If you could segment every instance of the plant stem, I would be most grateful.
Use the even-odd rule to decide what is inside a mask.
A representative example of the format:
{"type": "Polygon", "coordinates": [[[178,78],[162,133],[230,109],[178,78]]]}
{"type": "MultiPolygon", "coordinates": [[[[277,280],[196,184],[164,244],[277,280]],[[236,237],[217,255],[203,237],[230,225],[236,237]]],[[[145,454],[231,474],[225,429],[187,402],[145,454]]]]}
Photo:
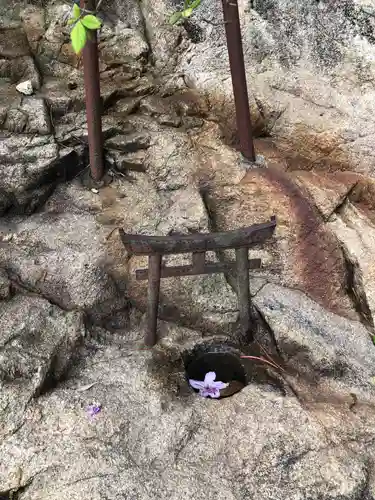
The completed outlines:
{"type": "Polygon", "coordinates": [[[98,12],[103,1],[104,0],[99,0],[97,4],[95,9],[96,13],[98,12]]]}
{"type": "Polygon", "coordinates": [[[241,358],[242,359],[248,359],[258,361],[260,361],[269,365],[276,369],[280,369],[282,368],[272,362],[269,361],[264,358],[255,356],[246,356],[242,355],[241,358]]]}
{"type": "Polygon", "coordinates": [[[268,353],[266,349],[261,345],[258,342],[258,344],[260,348],[261,349],[268,360],[275,364],[281,371],[285,371],[281,366],[276,363],[268,353]]]}

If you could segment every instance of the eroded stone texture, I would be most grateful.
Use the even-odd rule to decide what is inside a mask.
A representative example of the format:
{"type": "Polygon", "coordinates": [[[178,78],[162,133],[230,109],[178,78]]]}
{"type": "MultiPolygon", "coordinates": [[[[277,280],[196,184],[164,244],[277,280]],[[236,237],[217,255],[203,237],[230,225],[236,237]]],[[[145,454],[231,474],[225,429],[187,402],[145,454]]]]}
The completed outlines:
{"type": "MultiPolygon", "coordinates": [[[[72,173],[78,170],[80,162],[77,154],[73,151],[60,148],[51,135],[40,136],[4,133],[1,135],[0,150],[0,167],[2,175],[0,180],[1,202],[0,206],[2,214],[10,209],[17,213],[31,213],[44,202],[57,182],[62,179],[68,172],[72,173]]],[[[45,116],[40,117],[30,109],[30,123],[46,127],[47,123],[44,120],[45,116]]]]}
{"type": "Polygon", "coordinates": [[[7,299],[10,295],[10,282],[8,278],[7,274],[2,268],[0,271],[0,298],[3,299],[7,299]]]}
{"type": "Polygon", "coordinates": [[[26,80],[31,80],[34,89],[39,89],[41,82],[41,78],[38,70],[31,56],[31,52],[27,37],[20,23],[16,22],[3,23],[0,29],[0,78],[8,78],[15,84],[19,83],[26,80]]]}
{"type": "MultiPolygon", "coordinates": [[[[374,496],[374,348],[372,342],[374,183],[359,172],[372,172],[373,73],[370,5],[352,1],[303,3],[275,0],[240,4],[254,130],[276,135],[255,140],[264,168],[252,169],[228,143],[235,140],[231,86],[219,0],[205,0],[197,13],[181,27],[168,26],[167,17],[179,6],[174,2],[102,2],[104,26],[99,35],[104,140],[112,182],[98,189],[86,189],[77,173],[86,156],[87,133],[82,68],[71,48],[64,19],[71,6],[53,2],[14,3],[0,1],[0,14],[19,19],[0,28],[0,127],[7,130],[0,145],[0,210],[5,214],[0,227],[0,328],[5,341],[0,346],[0,458],[0,496],[21,500],[102,499],[132,498],[173,500],[205,497],[222,500],[371,500],[374,496]],[[275,214],[279,220],[275,237],[263,247],[251,250],[250,257],[262,257],[264,268],[251,274],[251,290],[260,321],[257,336],[286,366],[277,386],[271,370],[262,381],[253,376],[248,387],[230,398],[212,402],[198,398],[188,387],[180,356],[199,342],[236,340],[237,300],[234,280],[220,275],[162,280],[160,316],[174,322],[158,322],[158,346],[144,350],[146,282],[135,281],[135,270],[147,266],[147,261],[127,254],[118,236],[118,226],[130,233],[166,235],[233,229],[265,220],[275,214]],[[14,91],[21,76],[34,81],[37,95],[25,99],[14,91]],[[102,410],[92,421],[86,414],[87,404],[100,402],[102,410]],[[155,63],[156,75],[149,72],[149,63],[155,63]],[[89,334],[79,350],[86,327],[89,334]],[[28,217],[14,215],[39,211],[28,217]],[[358,171],[340,173],[343,168],[358,171]]],[[[186,256],[167,258],[168,265],[187,263],[186,256]]],[[[251,374],[257,373],[250,361],[246,365],[251,374]]]]}
{"type": "Polygon", "coordinates": [[[78,345],[82,342],[85,332],[82,315],[77,312],[66,313],[40,297],[24,296],[19,295],[5,302],[1,302],[0,308],[1,312],[0,321],[1,330],[0,349],[0,437],[4,440],[8,433],[14,432],[24,421],[24,409],[32,397],[53,386],[66,372],[76,351],[78,345]]]}
{"type": "Polygon", "coordinates": [[[348,197],[358,182],[358,178],[349,176],[344,178],[339,173],[332,174],[324,172],[304,171],[295,170],[292,175],[293,179],[303,188],[307,191],[324,220],[328,220],[338,210],[348,197]]]}
{"type": "Polygon", "coordinates": [[[76,309],[88,312],[95,318],[103,318],[126,306],[126,298],[120,294],[114,281],[105,269],[106,254],[104,236],[98,229],[93,216],[70,213],[58,214],[46,212],[25,219],[19,218],[2,222],[3,233],[11,232],[12,238],[0,249],[2,264],[19,284],[41,295],[64,309],[76,309]]]}
{"type": "Polygon", "coordinates": [[[372,328],[374,327],[375,287],[374,249],[375,247],[375,229],[374,225],[364,214],[360,212],[350,203],[346,203],[341,209],[338,214],[331,218],[329,225],[335,233],[342,244],[347,261],[348,271],[350,274],[350,288],[356,302],[358,308],[362,313],[366,324],[372,328]]]}
{"type": "Polygon", "coordinates": [[[371,392],[373,388],[371,380],[374,375],[375,350],[368,330],[358,322],[352,322],[326,311],[308,298],[302,293],[285,289],[272,284],[267,284],[254,296],[254,302],[271,329],[279,350],[288,360],[287,365],[292,366],[298,366],[298,371],[307,373],[313,379],[320,376],[340,379],[346,382],[349,387],[361,387],[371,392]]]}
{"type": "Polygon", "coordinates": [[[254,274],[255,278],[279,283],[292,288],[298,288],[307,292],[317,301],[331,310],[354,317],[353,306],[346,293],[346,273],[345,260],[339,245],[334,235],[325,225],[314,205],[306,194],[302,192],[288,175],[274,169],[258,169],[249,172],[239,185],[221,186],[206,193],[206,201],[216,230],[224,231],[267,221],[274,214],[277,218],[277,226],[274,238],[266,242],[255,255],[251,250],[248,255],[264,258],[265,269],[254,274]]]}
{"type": "MultiPolygon", "coordinates": [[[[131,346],[106,346],[95,343],[97,351],[76,367],[70,378],[59,388],[28,405],[23,426],[0,443],[0,452],[9,459],[0,463],[0,488],[4,492],[24,487],[20,496],[23,500],[72,498],[76,499],[88,496],[94,499],[136,495],[140,499],[160,499],[195,498],[205,491],[206,497],[223,499],[272,498],[279,500],[300,499],[303,495],[316,500],[322,498],[360,500],[366,492],[368,472],[365,450],[359,456],[348,450],[337,431],[335,447],[321,424],[294,397],[284,396],[263,386],[251,385],[233,397],[218,402],[201,399],[187,389],[180,362],[173,350],[139,351],[136,342],[131,346]],[[92,419],[87,416],[85,407],[94,401],[102,405],[101,412],[92,419]],[[83,389],[94,382],[94,387],[83,389]]],[[[356,435],[358,444],[363,443],[361,436],[365,422],[371,423],[371,413],[363,416],[362,426],[356,435]]],[[[173,327],[166,335],[177,338],[179,333],[173,327]]]]}
{"type": "MultiPolygon", "coordinates": [[[[287,141],[295,150],[318,166],[331,169],[352,169],[373,173],[373,117],[374,113],[372,84],[374,77],[372,54],[374,49],[373,4],[350,0],[324,2],[284,1],[278,0],[270,2],[242,0],[239,5],[250,98],[254,122],[263,121],[262,128],[287,141]]],[[[157,8],[144,4],[146,28],[151,35],[150,42],[160,67],[166,62],[173,63],[170,53],[176,54],[174,39],[182,35],[183,40],[177,52],[177,71],[181,71],[187,85],[207,93],[217,112],[233,133],[234,128],[232,92],[221,4],[215,0],[206,1],[183,26],[172,29],[166,25],[166,19],[180,7],[166,0],[158,3],[157,8]]]]}
{"type": "Polygon", "coordinates": [[[46,135],[51,134],[52,130],[49,110],[44,99],[32,97],[21,97],[17,96],[6,103],[3,110],[4,115],[2,128],[11,132],[46,135]]]}

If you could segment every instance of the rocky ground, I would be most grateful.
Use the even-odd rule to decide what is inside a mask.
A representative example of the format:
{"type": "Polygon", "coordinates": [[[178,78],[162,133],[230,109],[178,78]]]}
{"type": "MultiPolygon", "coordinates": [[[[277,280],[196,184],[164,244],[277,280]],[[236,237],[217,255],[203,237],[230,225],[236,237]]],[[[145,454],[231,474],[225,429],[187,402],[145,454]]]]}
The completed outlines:
{"type": "MultiPolygon", "coordinates": [[[[6,500],[158,499],[273,500],[375,500],[375,349],[373,344],[375,304],[375,188],[372,157],[373,71],[372,2],[296,2],[268,1],[240,2],[255,128],[257,153],[263,158],[263,167],[249,168],[236,151],[232,101],[219,2],[207,1],[200,12],[182,27],[169,27],[164,21],[177,5],[174,1],[103,2],[104,26],[100,36],[101,82],[104,105],[103,125],[109,181],[93,191],[87,183],[87,133],[81,65],[72,52],[63,19],[71,7],[59,2],[0,2],[0,213],[0,498],[6,500]],[[217,275],[162,280],[158,346],[148,350],[143,345],[146,284],[135,281],[134,270],[148,265],[143,259],[127,255],[119,239],[118,228],[134,233],[162,235],[227,230],[265,221],[277,215],[276,235],[265,246],[249,251],[250,257],[262,257],[263,268],[250,274],[251,291],[257,316],[256,343],[248,345],[239,333],[237,298],[232,277],[217,275]],[[245,361],[251,383],[234,396],[218,401],[203,400],[190,391],[185,379],[183,357],[196,345],[214,340],[233,343],[246,354],[254,354],[261,344],[286,368],[283,376],[245,361]],[[27,98],[14,90],[17,82],[30,79],[36,92],[27,98]],[[101,404],[101,411],[91,419],[85,410],[90,403],[101,404]],[[334,43],[323,43],[317,33],[336,35],[334,43]]],[[[211,255],[210,259],[232,259],[231,253],[211,255]]],[[[167,259],[175,264],[187,261],[184,256],[167,259]]]]}

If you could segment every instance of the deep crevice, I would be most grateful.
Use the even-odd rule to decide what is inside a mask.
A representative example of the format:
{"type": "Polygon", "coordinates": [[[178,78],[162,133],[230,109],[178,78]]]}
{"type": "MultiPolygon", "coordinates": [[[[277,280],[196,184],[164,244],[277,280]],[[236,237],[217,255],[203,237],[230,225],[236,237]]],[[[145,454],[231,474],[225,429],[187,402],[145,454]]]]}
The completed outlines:
{"type": "Polygon", "coordinates": [[[147,62],[150,66],[154,66],[155,64],[155,57],[152,48],[151,38],[149,34],[148,24],[143,9],[142,1],[140,0],[139,3],[139,11],[142,18],[143,32],[144,38],[148,46],[148,50],[146,58],[147,62]]]}
{"type": "Polygon", "coordinates": [[[341,211],[345,207],[347,203],[351,198],[355,190],[359,184],[359,181],[356,181],[347,192],[343,198],[336,206],[329,215],[326,219],[328,221],[332,216],[332,215],[336,214],[340,215],[341,211]]]}
{"type": "Polygon", "coordinates": [[[363,286],[361,272],[358,263],[353,261],[350,257],[345,247],[341,246],[343,256],[346,270],[346,275],[345,279],[346,283],[346,290],[355,310],[358,314],[360,318],[360,322],[372,333],[374,333],[375,327],[372,315],[363,286]]]}
{"type": "Polygon", "coordinates": [[[183,26],[186,32],[189,39],[193,44],[197,44],[205,40],[205,34],[203,29],[197,24],[188,19],[184,19],[183,26]]]}
{"type": "Polygon", "coordinates": [[[13,488],[9,490],[2,492],[0,492],[0,500],[19,500],[21,499],[21,495],[26,492],[27,489],[31,484],[33,480],[34,479],[30,479],[26,484],[22,486],[18,486],[17,488],[13,488]]]}
{"type": "Polygon", "coordinates": [[[38,211],[43,207],[55,190],[58,185],[63,183],[68,182],[76,177],[85,169],[84,165],[83,156],[79,155],[75,150],[62,158],[60,157],[51,162],[50,168],[40,177],[28,186],[27,191],[25,191],[23,200],[18,200],[13,193],[4,193],[8,199],[8,206],[4,207],[2,211],[2,215],[30,215],[38,211]]]}
{"type": "Polygon", "coordinates": [[[277,360],[278,364],[281,359],[283,363],[284,362],[284,358],[282,354],[280,349],[273,331],[262,312],[261,312],[259,308],[258,309],[254,303],[252,304],[258,316],[258,322],[260,329],[264,331],[263,332],[267,334],[268,339],[269,339],[274,350],[275,350],[279,360],[277,360]]]}
{"type": "Polygon", "coordinates": [[[45,377],[41,385],[34,390],[33,398],[38,398],[51,392],[58,387],[58,385],[69,379],[72,368],[78,363],[81,357],[80,353],[84,343],[84,339],[82,338],[80,343],[75,344],[75,349],[70,358],[63,371],[60,375],[57,374],[58,370],[60,345],[56,345],[55,351],[51,356],[48,369],[45,377]]]}

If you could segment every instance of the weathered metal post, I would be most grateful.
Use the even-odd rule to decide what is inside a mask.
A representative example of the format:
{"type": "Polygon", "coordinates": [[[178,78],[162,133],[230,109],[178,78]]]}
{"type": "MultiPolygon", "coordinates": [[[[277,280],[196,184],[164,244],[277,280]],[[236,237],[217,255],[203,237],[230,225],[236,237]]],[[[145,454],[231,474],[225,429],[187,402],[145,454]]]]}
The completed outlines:
{"type": "Polygon", "coordinates": [[[149,255],[149,264],[148,287],[147,323],[147,329],[145,339],[145,344],[149,346],[155,345],[157,340],[156,335],[158,311],[160,290],[161,267],[162,259],[162,255],[160,254],[149,255]]]}
{"type": "Polygon", "coordinates": [[[235,250],[236,256],[236,267],[237,289],[239,312],[240,325],[244,334],[249,335],[251,328],[251,315],[250,311],[251,307],[251,302],[249,276],[249,271],[248,248],[242,247],[235,250]]]}
{"type": "MultiPolygon", "coordinates": [[[[102,113],[102,104],[100,92],[100,82],[97,34],[95,30],[90,30],[90,36],[83,50],[84,80],[85,85],[86,107],[88,134],[89,156],[91,175],[95,181],[99,181],[102,177],[104,173],[104,157],[103,148],[102,125],[101,117],[102,113]]],[[[80,0],[80,8],[95,12],[96,4],[96,0],[80,0]]]]}
{"type": "Polygon", "coordinates": [[[233,90],[235,103],[238,134],[240,142],[240,149],[244,157],[250,161],[254,162],[256,158],[254,147],[250,112],[246,78],[243,50],[240,24],[238,6],[238,0],[222,0],[225,27],[233,90]]]}

